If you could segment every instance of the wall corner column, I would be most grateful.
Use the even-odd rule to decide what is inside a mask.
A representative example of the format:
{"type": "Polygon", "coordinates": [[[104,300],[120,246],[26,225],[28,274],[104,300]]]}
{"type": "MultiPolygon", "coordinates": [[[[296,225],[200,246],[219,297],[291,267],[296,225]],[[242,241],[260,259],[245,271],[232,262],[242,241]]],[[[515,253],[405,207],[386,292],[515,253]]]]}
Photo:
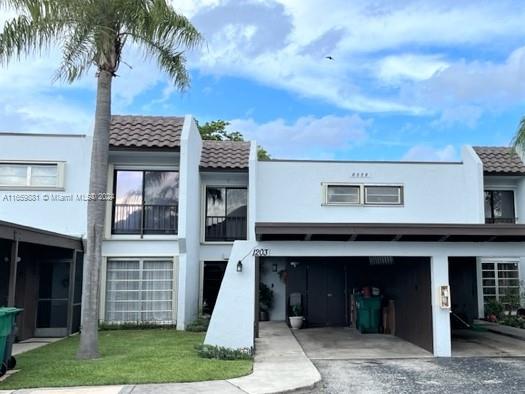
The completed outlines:
{"type": "Polygon", "coordinates": [[[433,352],[435,357],[450,357],[452,352],[451,340],[450,317],[450,309],[445,309],[440,307],[440,286],[449,286],[449,273],[448,256],[444,255],[433,255],[431,258],[431,280],[432,312],[433,342],[433,352]]]}

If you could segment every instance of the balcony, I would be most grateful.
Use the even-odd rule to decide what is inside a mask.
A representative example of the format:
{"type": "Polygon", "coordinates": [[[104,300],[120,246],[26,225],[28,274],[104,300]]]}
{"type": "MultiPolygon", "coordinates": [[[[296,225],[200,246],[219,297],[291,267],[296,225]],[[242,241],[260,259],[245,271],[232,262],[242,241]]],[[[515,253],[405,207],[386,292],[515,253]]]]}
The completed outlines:
{"type": "Polygon", "coordinates": [[[148,234],[177,234],[178,216],[178,205],[139,204],[114,204],[113,209],[113,217],[112,234],[137,234],[141,235],[148,234]]]}
{"type": "Polygon", "coordinates": [[[517,221],[517,219],[513,217],[506,218],[500,217],[497,217],[493,218],[486,218],[485,221],[486,224],[515,224],[517,221]]]}
{"type": "Polygon", "coordinates": [[[205,237],[205,241],[210,242],[232,242],[236,240],[246,240],[247,236],[247,220],[246,216],[206,216],[205,237]]]}

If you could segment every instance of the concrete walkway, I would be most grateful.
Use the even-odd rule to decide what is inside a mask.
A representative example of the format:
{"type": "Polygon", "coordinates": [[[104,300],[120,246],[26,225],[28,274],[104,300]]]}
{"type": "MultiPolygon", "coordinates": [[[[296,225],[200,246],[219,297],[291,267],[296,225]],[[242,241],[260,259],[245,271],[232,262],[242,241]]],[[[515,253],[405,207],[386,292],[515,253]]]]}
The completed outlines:
{"type": "Polygon", "coordinates": [[[12,354],[15,356],[19,354],[39,348],[60,340],[64,338],[32,338],[13,344],[12,354]]]}
{"type": "Polygon", "coordinates": [[[251,394],[276,393],[311,387],[321,380],[319,372],[305,354],[294,336],[284,322],[265,322],[260,324],[260,337],[256,341],[256,353],[253,374],[244,377],[227,380],[187,383],[157,384],[114,386],[75,387],[46,389],[29,389],[13,391],[0,390],[0,394],[118,394],[167,394],[174,393],[181,394],[188,393],[223,394],[247,393],[251,394]]]}

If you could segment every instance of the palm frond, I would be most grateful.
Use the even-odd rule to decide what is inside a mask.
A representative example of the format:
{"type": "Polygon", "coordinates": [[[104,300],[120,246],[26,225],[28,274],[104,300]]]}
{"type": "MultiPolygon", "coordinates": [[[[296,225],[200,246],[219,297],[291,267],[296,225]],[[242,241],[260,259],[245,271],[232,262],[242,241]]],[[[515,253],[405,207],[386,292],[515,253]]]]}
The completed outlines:
{"type": "Polygon", "coordinates": [[[514,149],[518,149],[524,152],[525,152],[525,117],[523,117],[520,122],[517,133],[516,134],[512,141],[512,145],[514,149]]]}
{"type": "Polygon", "coordinates": [[[64,45],[62,61],[54,76],[53,80],[64,80],[70,83],[78,79],[93,65],[95,54],[93,48],[94,48],[89,28],[85,26],[76,30],[68,37],[64,45]]]}

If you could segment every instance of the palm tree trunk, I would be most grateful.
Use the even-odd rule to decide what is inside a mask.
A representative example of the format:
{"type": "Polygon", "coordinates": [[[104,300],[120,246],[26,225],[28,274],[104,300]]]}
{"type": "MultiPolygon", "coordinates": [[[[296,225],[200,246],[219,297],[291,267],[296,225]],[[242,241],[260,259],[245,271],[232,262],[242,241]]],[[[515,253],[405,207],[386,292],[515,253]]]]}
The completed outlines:
{"type": "MultiPolygon", "coordinates": [[[[99,279],[102,256],[101,251],[104,229],[106,201],[89,198],[87,212],[87,247],[84,262],[80,345],[77,355],[78,359],[90,359],[99,357],[98,344],[99,279]]],[[[100,193],[106,193],[107,187],[109,140],[109,131],[111,116],[111,95],[112,73],[102,70],[98,74],[96,107],[91,164],[89,188],[90,195],[95,197],[100,193]]]]}

